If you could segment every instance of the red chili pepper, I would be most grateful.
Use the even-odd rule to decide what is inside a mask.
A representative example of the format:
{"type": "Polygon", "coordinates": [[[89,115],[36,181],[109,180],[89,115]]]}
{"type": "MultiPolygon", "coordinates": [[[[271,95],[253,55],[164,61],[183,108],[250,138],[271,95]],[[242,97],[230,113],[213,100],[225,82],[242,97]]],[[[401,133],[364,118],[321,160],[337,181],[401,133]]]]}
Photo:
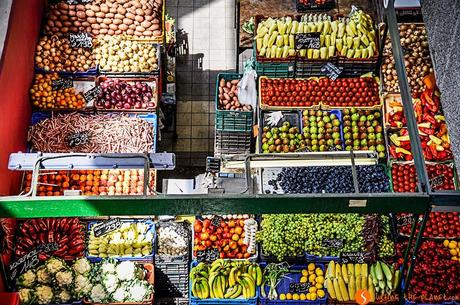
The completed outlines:
{"type": "Polygon", "coordinates": [[[69,222],[68,224],[68,220],[67,218],[63,218],[61,221],[61,232],[66,233],[67,233],[70,227],[69,222]]]}
{"type": "Polygon", "coordinates": [[[69,243],[69,247],[71,247],[71,248],[79,246],[80,244],[84,244],[84,241],[81,239],[77,239],[73,240],[73,241],[69,243]]]}
{"type": "Polygon", "coordinates": [[[428,122],[434,125],[438,124],[437,123],[436,119],[430,114],[428,113],[424,113],[423,116],[423,120],[428,122]]]}
{"type": "Polygon", "coordinates": [[[41,230],[41,231],[45,232],[47,231],[47,227],[46,223],[44,219],[41,219],[39,222],[39,226],[41,230]]]}
{"type": "Polygon", "coordinates": [[[71,260],[76,259],[74,258],[76,257],[72,256],[67,255],[67,256],[62,257],[62,259],[67,260],[71,260]]]}
{"type": "Polygon", "coordinates": [[[427,128],[419,127],[419,130],[424,133],[429,135],[433,135],[435,134],[435,130],[431,128],[427,128]]]}
{"type": "Polygon", "coordinates": [[[40,243],[46,243],[46,234],[45,232],[41,232],[39,235],[39,239],[40,243]]]}
{"type": "Polygon", "coordinates": [[[26,246],[29,247],[33,247],[34,245],[34,243],[30,238],[26,237],[21,240],[23,241],[19,241],[24,244],[24,242],[26,246]]]}
{"type": "Polygon", "coordinates": [[[51,243],[55,241],[54,237],[54,233],[53,231],[49,231],[48,234],[48,238],[47,236],[48,242],[49,242],[51,243]]]}
{"type": "Polygon", "coordinates": [[[76,246],[76,247],[69,250],[68,253],[69,254],[77,254],[83,251],[84,249],[84,244],[83,244],[76,246]]]}
{"type": "Polygon", "coordinates": [[[432,145],[434,144],[428,146],[428,149],[429,147],[431,153],[434,159],[435,157],[437,160],[438,156],[438,152],[436,148],[436,145],[432,145]]]}
{"type": "Polygon", "coordinates": [[[391,146],[389,150],[390,151],[390,155],[394,158],[397,159],[398,157],[396,151],[396,147],[392,146],[391,146]]]}
{"type": "Polygon", "coordinates": [[[50,257],[49,254],[41,252],[38,254],[39,260],[43,261],[48,259],[50,257]]]}
{"type": "Polygon", "coordinates": [[[67,245],[59,245],[61,246],[58,250],[53,253],[56,256],[62,255],[66,253],[68,250],[69,249],[67,245]]]}

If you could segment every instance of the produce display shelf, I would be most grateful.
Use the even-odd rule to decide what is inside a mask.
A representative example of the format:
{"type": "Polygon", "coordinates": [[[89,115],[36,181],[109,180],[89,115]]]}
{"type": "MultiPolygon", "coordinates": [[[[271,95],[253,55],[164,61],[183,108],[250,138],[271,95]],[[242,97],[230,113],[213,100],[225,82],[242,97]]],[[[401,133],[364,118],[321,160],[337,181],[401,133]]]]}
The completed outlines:
{"type": "Polygon", "coordinates": [[[245,111],[227,110],[219,109],[219,81],[222,79],[229,81],[243,78],[242,77],[242,74],[228,73],[219,73],[216,80],[215,107],[215,120],[216,130],[226,132],[251,132],[253,125],[253,112],[245,111]]]}
{"type": "MultiPolygon", "coordinates": [[[[221,299],[215,298],[201,299],[193,296],[190,288],[189,290],[189,297],[190,305],[243,305],[241,304],[250,305],[256,305],[259,298],[259,289],[256,289],[256,296],[252,298],[246,299],[240,296],[240,297],[233,299],[221,299]]],[[[192,261],[191,266],[191,268],[195,267],[198,263],[196,261],[192,261]]],[[[192,285],[191,280],[189,282],[189,288],[192,285]]]]}
{"type": "MultiPolygon", "coordinates": [[[[163,226],[167,226],[172,222],[164,222],[160,221],[156,223],[157,238],[155,240],[155,266],[163,270],[168,273],[179,273],[183,272],[183,264],[187,264],[187,269],[189,264],[190,252],[190,248],[186,254],[179,256],[160,255],[158,249],[159,246],[158,229],[163,226]],[[173,270],[167,270],[171,268],[173,270]]],[[[181,225],[186,229],[188,234],[187,238],[188,240],[188,244],[190,244],[192,240],[192,232],[191,225],[186,221],[174,222],[181,225]]]]}
{"type": "Polygon", "coordinates": [[[334,0],[326,0],[324,5],[319,4],[319,5],[315,3],[315,0],[305,0],[306,4],[302,3],[300,0],[296,0],[296,8],[297,12],[302,13],[309,12],[328,11],[334,9],[337,5],[336,1],[334,0]]]}
{"type": "MultiPolygon", "coordinates": [[[[289,267],[289,272],[281,278],[279,282],[276,287],[278,294],[282,293],[285,294],[290,292],[290,283],[300,282],[301,275],[300,271],[308,267],[305,265],[295,265],[289,267]]],[[[325,296],[314,301],[304,300],[271,300],[265,297],[260,296],[260,305],[301,305],[305,304],[320,305],[326,305],[328,297],[327,289],[323,289],[325,290],[325,296]]],[[[265,289],[266,296],[270,288],[265,285],[261,287],[258,290],[265,289]]],[[[319,264],[315,264],[315,268],[318,267],[325,271],[324,265],[319,264]]]]}
{"type": "Polygon", "coordinates": [[[74,72],[64,71],[58,71],[48,70],[35,66],[35,69],[34,67],[36,73],[44,74],[51,73],[58,73],[58,75],[61,75],[65,77],[84,77],[97,76],[99,72],[99,67],[96,65],[97,66],[93,67],[86,71],[78,71],[74,72]]]}
{"type": "Polygon", "coordinates": [[[155,303],[158,305],[188,305],[189,303],[189,302],[188,298],[175,298],[167,297],[169,298],[156,297],[155,299],[155,303]]]}
{"type": "Polygon", "coordinates": [[[230,155],[248,154],[251,152],[252,136],[252,132],[224,132],[216,130],[215,141],[215,150],[214,152],[215,156],[230,155]]]}
{"type": "Polygon", "coordinates": [[[157,285],[155,291],[157,297],[165,297],[184,298],[188,296],[189,284],[189,277],[188,272],[181,274],[165,274],[160,271],[156,271],[156,277],[157,285]]]}
{"type": "MultiPolygon", "coordinates": [[[[156,237],[156,233],[155,224],[152,220],[144,219],[140,220],[134,219],[120,219],[121,223],[137,223],[139,222],[147,224],[149,227],[146,233],[150,232],[153,236],[152,245],[152,251],[151,255],[131,256],[112,256],[108,257],[121,261],[131,260],[132,261],[152,261],[155,255],[155,250],[154,246],[156,237]]],[[[96,221],[92,221],[88,223],[87,230],[87,241],[86,246],[88,246],[90,239],[90,233],[93,229],[93,227],[101,222],[96,221]]],[[[89,253],[87,248],[85,251],[85,255],[88,260],[93,263],[102,261],[103,258],[95,256],[89,253]]]]}

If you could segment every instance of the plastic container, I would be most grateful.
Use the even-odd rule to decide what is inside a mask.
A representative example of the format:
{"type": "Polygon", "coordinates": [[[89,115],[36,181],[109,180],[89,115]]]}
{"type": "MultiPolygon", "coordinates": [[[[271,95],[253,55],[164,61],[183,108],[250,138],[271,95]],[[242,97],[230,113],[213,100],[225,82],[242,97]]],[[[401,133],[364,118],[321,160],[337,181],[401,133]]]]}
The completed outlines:
{"type": "Polygon", "coordinates": [[[250,154],[251,150],[252,134],[251,132],[228,132],[220,131],[216,130],[215,141],[215,151],[214,155],[217,157],[224,155],[236,155],[234,154],[243,155],[250,154]]]}
{"type": "MultiPolygon", "coordinates": [[[[252,298],[246,299],[240,296],[240,297],[233,299],[218,299],[216,298],[200,299],[192,295],[191,289],[189,289],[189,297],[190,305],[257,305],[257,301],[259,298],[259,289],[256,289],[256,296],[252,298]]],[[[191,268],[195,267],[198,263],[194,260],[191,264],[191,268]]],[[[190,280],[189,283],[190,288],[192,284],[190,280]]]]}
{"type": "MultiPolygon", "coordinates": [[[[96,86],[96,77],[94,76],[76,77],[78,76],[65,76],[61,74],[60,78],[71,79],[73,83],[72,88],[74,88],[77,95],[82,95],[86,92],[92,89],[96,86]]],[[[42,108],[32,105],[33,109],[36,111],[42,111],[46,112],[53,111],[60,111],[58,112],[67,111],[91,111],[94,107],[94,100],[86,104],[86,107],[78,109],[64,108],[56,108],[48,109],[42,108]]],[[[39,74],[46,74],[44,73],[36,73],[39,74]]]]}
{"type": "Polygon", "coordinates": [[[134,77],[129,77],[125,78],[120,76],[121,77],[115,77],[99,76],[96,81],[96,83],[98,86],[102,83],[108,79],[119,79],[125,82],[132,84],[135,82],[145,82],[152,90],[152,97],[151,102],[155,103],[155,107],[150,107],[139,109],[107,109],[104,107],[98,106],[97,102],[99,101],[99,97],[95,103],[95,110],[103,112],[103,111],[112,112],[112,111],[119,112],[132,112],[136,113],[143,112],[155,112],[159,99],[159,85],[158,76],[134,77]]]}
{"type": "Polygon", "coordinates": [[[294,61],[286,62],[258,62],[256,59],[255,64],[255,69],[258,76],[263,76],[277,78],[293,78],[295,75],[295,65],[294,61]]]}
{"type": "MultiPolygon", "coordinates": [[[[345,148],[345,145],[343,127],[342,113],[341,111],[337,109],[333,109],[333,110],[326,111],[331,114],[335,114],[340,122],[340,127],[339,125],[340,131],[340,137],[342,144],[342,150],[346,149],[345,148]]],[[[304,126],[303,119],[303,112],[302,114],[302,130],[304,126]]],[[[302,132],[303,134],[303,129],[302,132]]]]}
{"type": "Polygon", "coordinates": [[[161,35],[157,36],[141,38],[132,36],[126,36],[129,40],[145,42],[150,42],[157,43],[161,45],[164,43],[165,37],[166,28],[165,27],[165,10],[166,0],[162,0],[161,25],[161,31],[162,31],[161,35]]]}
{"type": "MultiPolygon", "coordinates": [[[[174,297],[183,298],[188,296],[189,283],[188,272],[180,274],[169,274],[165,273],[161,270],[156,269],[155,272],[156,281],[158,284],[155,288],[156,295],[160,297],[174,297]]],[[[188,263],[187,265],[187,272],[188,270],[188,263]]]]}
{"type": "MultiPolygon", "coordinates": [[[[307,269],[307,266],[294,265],[289,267],[289,270],[295,272],[288,272],[285,276],[281,278],[276,288],[278,294],[285,294],[290,292],[290,283],[299,283],[301,276],[300,270],[307,269]]],[[[314,301],[303,300],[269,300],[268,298],[260,297],[260,304],[263,305],[304,305],[302,304],[326,305],[327,301],[327,291],[324,287],[325,296],[314,301]]],[[[260,288],[265,290],[267,296],[269,289],[270,288],[265,285],[260,288]]],[[[320,264],[316,264],[315,268],[320,267],[324,272],[324,265],[320,264]]]]}
{"type": "Polygon", "coordinates": [[[251,132],[253,125],[253,111],[246,111],[224,110],[218,108],[219,102],[219,83],[221,79],[228,81],[242,78],[242,74],[230,73],[220,73],[217,77],[216,82],[215,105],[215,114],[216,130],[221,131],[226,131],[231,132],[235,131],[244,132],[251,132]]]}
{"type": "Polygon", "coordinates": [[[155,304],[158,305],[188,305],[189,303],[188,296],[187,294],[187,298],[173,298],[169,297],[167,298],[156,297],[155,300],[155,304]]]}
{"type": "MultiPolygon", "coordinates": [[[[288,110],[293,109],[291,110],[302,109],[315,109],[315,110],[320,108],[320,103],[312,105],[313,106],[303,106],[305,107],[297,106],[270,106],[268,105],[263,103],[262,98],[262,93],[261,95],[262,89],[262,79],[266,79],[271,78],[271,79],[275,79],[278,77],[272,77],[263,76],[259,77],[258,87],[259,97],[259,107],[260,109],[271,110],[288,110]]],[[[295,79],[298,80],[304,80],[302,79],[295,79]]]]}
{"type": "MultiPolygon", "coordinates": [[[[167,269],[170,265],[172,269],[174,265],[187,264],[187,269],[188,267],[190,252],[189,254],[190,249],[188,247],[186,255],[177,256],[159,255],[158,247],[159,247],[158,229],[164,226],[168,226],[172,224],[172,222],[157,222],[156,227],[157,235],[155,241],[155,266],[160,266],[165,265],[167,269]]],[[[179,222],[173,222],[178,225],[183,226],[187,233],[187,237],[188,243],[190,246],[192,237],[192,231],[190,223],[186,221],[179,222]]],[[[172,270],[167,272],[169,273],[182,272],[182,269],[176,271],[172,270]]],[[[182,268],[182,266],[179,267],[182,268]]]]}
{"type": "Polygon", "coordinates": [[[96,66],[91,68],[86,71],[69,72],[65,71],[56,71],[46,70],[42,68],[35,66],[35,72],[43,74],[48,73],[57,73],[62,76],[71,77],[82,77],[95,76],[99,73],[99,69],[97,65],[96,66]]]}
{"type": "Polygon", "coordinates": [[[258,149],[259,153],[262,153],[262,135],[263,131],[266,126],[270,128],[275,127],[281,127],[284,122],[289,122],[291,127],[297,127],[302,134],[302,116],[300,111],[293,110],[281,111],[283,113],[283,117],[276,126],[268,126],[268,120],[270,113],[276,112],[278,111],[268,111],[260,110],[259,128],[260,132],[258,138],[258,149]]]}
{"type": "Polygon", "coordinates": [[[114,76],[136,77],[143,77],[151,75],[160,75],[161,65],[161,45],[157,43],[154,43],[137,39],[129,39],[132,40],[139,41],[140,43],[147,44],[151,44],[155,46],[157,50],[157,63],[158,69],[147,72],[115,72],[99,69],[99,73],[103,75],[114,76]]]}
{"type": "MultiPolygon", "coordinates": [[[[139,222],[146,223],[149,227],[146,232],[150,232],[153,234],[152,247],[152,254],[145,256],[114,256],[108,257],[114,259],[121,261],[132,260],[137,261],[146,260],[153,260],[154,255],[155,253],[155,249],[154,245],[156,237],[156,233],[154,221],[146,219],[145,220],[139,219],[119,219],[123,223],[135,223],[139,222]]],[[[89,238],[92,227],[101,222],[96,221],[92,221],[88,223],[87,230],[87,240],[85,254],[86,258],[91,262],[101,262],[102,258],[94,256],[89,253],[87,248],[89,243],[90,237],[89,238]]]]}
{"type": "MultiPolygon", "coordinates": [[[[233,258],[227,258],[224,260],[240,261],[242,260],[257,261],[258,257],[258,248],[256,245],[255,250],[257,251],[248,258],[241,259],[233,258]]],[[[192,242],[191,250],[192,252],[192,266],[193,268],[193,263],[196,263],[195,266],[197,263],[196,257],[194,254],[194,243],[192,242]]],[[[193,225],[192,227],[192,241],[193,241],[195,237],[195,233],[193,225]]],[[[257,221],[255,222],[259,223],[256,218],[252,217],[257,221]]],[[[243,227],[243,231],[244,233],[244,229],[243,227]]]]}
{"type": "MultiPolygon", "coordinates": [[[[149,299],[141,302],[128,302],[116,303],[118,302],[110,303],[100,303],[92,302],[85,298],[82,302],[86,304],[97,305],[149,305],[154,304],[154,293],[153,291],[149,299]]],[[[155,281],[155,277],[154,272],[150,271],[153,270],[153,264],[149,263],[141,263],[147,271],[146,277],[145,278],[149,284],[154,285],[155,281]]]]}
{"type": "MultiPolygon", "coordinates": [[[[156,152],[157,138],[157,116],[155,113],[137,114],[133,113],[128,115],[135,117],[137,117],[143,119],[152,125],[153,133],[153,143],[152,152],[156,152]]],[[[52,112],[46,112],[40,111],[42,112],[36,112],[32,113],[31,120],[31,125],[34,125],[44,120],[45,119],[52,117],[52,112]]],[[[33,148],[32,148],[29,143],[27,150],[29,152],[34,152],[33,148]]]]}
{"type": "Polygon", "coordinates": [[[296,0],[296,8],[297,12],[301,13],[315,11],[326,11],[334,9],[336,6],[336,1],[332,0],[326,0],[325,4],[323,5],[319,5],[315,3],[315,0],[306,0],[307,4],[303,4],[298,0],[296,0]]]}
{"type": "Polygon", "coordinates": [[[318,256],[306,253],[305,252],[305,257],[307,261],[307,262],[322,263],[326,264],[330,262],[331,261],[339,262],[340,260],[340,258],[335,256],[318,256]]]}
{"type": "MultiPolygon", "coordinates": [[[[305,262],[305,256],[302,254],[300,254],[296,256],[289,256],[285,257],[282,261],[291,264],[304,264],[305,262]]],[[[263,251],[263,248],[261,244],[259,245],[260,251],[260,260],[261,262],[270,263],[277,263],[282,262],[273,256],[265,254],[263,251]]]]}

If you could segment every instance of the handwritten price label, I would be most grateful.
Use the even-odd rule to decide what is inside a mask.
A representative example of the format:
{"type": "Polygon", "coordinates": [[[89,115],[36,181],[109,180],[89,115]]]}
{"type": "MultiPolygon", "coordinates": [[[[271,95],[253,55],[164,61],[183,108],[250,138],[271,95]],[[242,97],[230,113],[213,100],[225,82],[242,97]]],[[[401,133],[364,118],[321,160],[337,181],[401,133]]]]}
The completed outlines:
{"type": "Polygon", "coordinates": [[[335,65],[331,63],[326,63],[326,64],[322,66],[321,71],[327,75],[330,79],[334,81],[339,77],[343,70],[343,68],[342,67],[338,67],[335,65]]]}
{"type": "Polygon", "coordinates": [[[90,33],[71,33],[69,34],[69,38],[70,46],[73,48],[92,48],[93,46],[92,41],[92,37],[88,34],[90,33]]]}
{"type": "Polygon", "coordinates": [[[398,217],[397,218],[397,226],[399,227],[403,227],[407,225],[411,225],[413,223],[413,219],[412,215],[406,215],[398,217]]]}
{"type": "Polygon", "coordinates": [[[83,145],[89,142],[90,138],[90,136],[89,131],[81,131],[83,132],[79,132],[72,134],[70,134],[67,138],[67,145],[71,148],[78,146],[83,145]]]}
{"type": "Polygon", "coordinates": [[[435,177],[431,179],[430,180],[430,186],[433,190],[434,189],[439,186],[443,184],[444,182],[444,177],[446,177],[442,174],[440,175],[435,177]]]}
{"type": "Polygon", "coordinates": [[[72,79],[67,79],[59,78],[55,80],[52,80],[51,85],[53,91],[66,89],[69,88],[73,87],[73,83],[72,79]]]}
{"type": "Polygon", "coordinates": [[[365,263],[365,256],[366,256],[364,252],[342,252],[340,255],[341,262],[344,264],[351,263],[357,263],[361,264],[365,263]]]}
{"type": "Polygon", "coordinates": [[[95,237],[99,237],[108,233],[116,230],[120,228],[122,224],[122,223],[119,218],[115,218],[105,222],[95,225],[93,229],[95,237]]]}
{"type": "Polygon", "coordinates": [[[98,86],[95,86],[95,87],[87,91],[83,94],[83,96],[87,103],[89,103],[93,101],[102,93],[102,89],[98,86]]]}
{"type": "Polygon", "coordinates": [[[301,33],[296,35],[295,38],[295,46],[297,50],[302,49],[320,49],[320,34],[319,32],[316,32],[312,33],[301,33]]]}
{"type": "Polygon", "coordinates": [[[323,247],[334,248],[343,248],[344,244],[344,240],[343,239],[325,238],[324,238],[322,242],[323,247]]]}
{"type": "Polygon", "coordinates": [[[211,262],[216,260],[221,257],[220,256],[219,250],[216,248],[210,248],[212,249],[198,250],[196,253],[196,258],[198,262],[211,262]]]}

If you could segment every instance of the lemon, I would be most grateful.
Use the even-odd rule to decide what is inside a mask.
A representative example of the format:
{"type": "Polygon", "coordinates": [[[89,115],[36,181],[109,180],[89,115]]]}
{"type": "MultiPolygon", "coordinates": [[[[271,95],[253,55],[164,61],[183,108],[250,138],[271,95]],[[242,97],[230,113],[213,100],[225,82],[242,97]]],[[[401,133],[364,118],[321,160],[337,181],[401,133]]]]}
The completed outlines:
{"type": "Polygon", "coordinates": [[[317,275],[313,274],[311,275],[310,275],[308,279],[310,283],[311,282],[314,283],[316,278],[316,276],[317,275]]]}
{"type": "Polygon", "coordinates": [[[447,239],[443,241],[443,245],[446,247],[450,246],[449,245],[449,239],[448,241],[447,239]]]}
{"type": "Polygon", "coordinates": [[[288,300],[292,300],[292,294],[291,293],[287,293],[286,295],[286,299],[288,300]]]}
{"type": "Polygon", "coordinates": [[[319,298],[323,298],[325,297],[325,293],[324,290],[320,289],[317,290],[317,295],[319,298]]]}
{"type": "Polygon", "coordinates": [[[455,241],[450,241],[449,245],[447,246],[451,249],[452,249],[456,248],[457,244],[455,241]]]}
{"type": "Polygon", "coordinates": [[[300,283],[306,283],[308,280],[309,279],[305,276],[304,276],[300,278],[300,283]]]}
{"type": "Polygon", "coordinates": [[[314,287],[310,287],[309,290],[310,293],[315,293],[317,289],[317,288],[313,286],[314,287]]]}
{"type": "Polygon", "coordinates": [[[315,264],[313,263],[309,263],[308,266],[308,270],[311,271],[315,270],[315,264]]]}
{"type": "Polygon", "coordinates": [[[315,272],[317,276],[322,276],[323,275],[323,271],[319,268],[316,268],[315,272]]]}
{"type": "Polygon", "coordinates": [[[286,295],[284,294],[280,294],[279,297],[280,300],[286,300],[286,295]]]}
{"type": "Polygon", "coordinates": [[[305,269],[301,271],[302,276],[308,276],[309,275],[308,270],[305,269]]]}
{"type": "Polygon", "coordinates": [[[315,274],[314,271],[308,271],[308,275],[310,275],[315,274]]]}
{"type": "Polygon", "coordinates": [[[323,276],[321,275],[322,276],[317,276],[316,279],[316,283],[323,284],[325,280],[323,276]]]}
{"type": "Polygon", "coordinates": [[[459,258],[457,257],[452,257],[452,260],[457,261],[459,261],[459,258]]]}
{"type": "Polygon", "coordinates": [[[320,283],[316,283],[315,287],[318,289],[324,288],[322,287],[324,286],[320,283]]]}
{"type": "Polygon", "coordinates": [[[456,249],[451,249],[449,250],[451,255],[453,256],[457,256],[457,254],[458,254],[456,249]]]}
{"type": "Polygon", "coordinates": [[[292,297],[293,300],[299,300],[300,298],[299,294],[295,293],[294,293],[292,297]]]}
{"type": "Polygon", "coordinates": [[[309,293],[307,293],[306,298],[307,300],[311,300],[311,294],[309,293]]]}
{"type": "Polygon", "coordinates": [[[300,295],[300,300],[304,301],[304,300],[308,299],[307,298],[306,294],[302,293],[300,295]]]}

